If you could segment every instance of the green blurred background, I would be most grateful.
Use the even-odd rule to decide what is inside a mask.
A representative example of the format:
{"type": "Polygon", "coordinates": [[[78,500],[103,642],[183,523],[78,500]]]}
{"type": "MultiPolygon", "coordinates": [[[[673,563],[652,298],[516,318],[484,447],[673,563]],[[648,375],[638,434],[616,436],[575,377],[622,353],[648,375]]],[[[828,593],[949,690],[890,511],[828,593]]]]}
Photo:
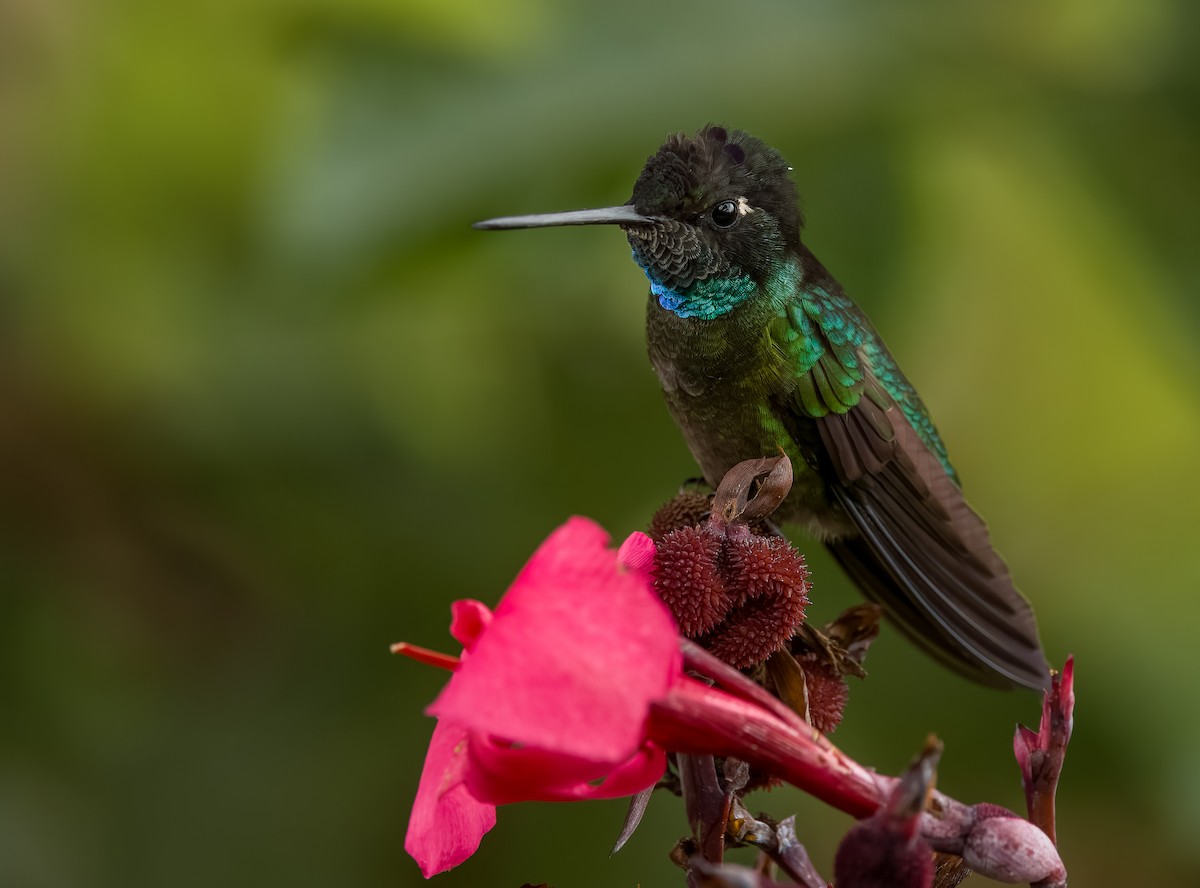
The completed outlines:
{"type": "MultiPolygon", "coordinates": [[[[1200,715],[1195,684],[1200,546],[1197,199],[1200,195],[1200,7],[1185,0],[683,4],[355,0],[196,0],[181,4],[7,0],[0,10],[0,878],[3,886],[418,885],[422,879],[401,844],[441,675],[386,654],[398,638],[448,650],[448,603],[468,595],[493,603],[539,540],[572,512],[593,516],[621,538],[696,471],[662,404],[641,340],[645,281],[616,229],[480,234],[467,226],[483,216],[619,203],[666,132],[716,121],[748,129],[781,149],[795,167],[815,251],[870,313],[933,410],[972,498],[1038,611],[1049,656],[1078,655],[1077,727],[1060,794],[1061,846],[1077,885],[1194,885],[1200,877],[1200,715]]],[[[1023,807],[1010,741],[1014,721],[1036,722],[1037,699],[976,688],[936,668],[890,632],[878,643],[835,740],[859,760],[896,772],[932,730],[947,741],[940,787],[959,798],[1023,807]]],[[[438,885],[682,885],[665,855],[685,826],[679,801],[662,796],[625,852],[608,857],[624,804],[507,807],[478,855],[438,885]]],[[[785,790],[754,799],[777,815],[800,811],[799,831],[825,873],[846,819],[785,790]]],[[[828,619],[856,597],[826,557],[812,547],[814,618],[828,619]]]]}

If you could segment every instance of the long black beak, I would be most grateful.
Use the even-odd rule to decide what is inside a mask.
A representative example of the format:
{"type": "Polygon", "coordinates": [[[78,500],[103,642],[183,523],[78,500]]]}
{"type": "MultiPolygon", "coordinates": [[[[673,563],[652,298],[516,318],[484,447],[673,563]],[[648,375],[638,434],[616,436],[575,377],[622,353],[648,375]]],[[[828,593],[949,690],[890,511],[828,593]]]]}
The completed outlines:
{"type": "Polygon", "coordinates": [[[577,225],[612,224],[624,226],[643,226],[655,224],[656,219],[640,214],[631,204],[612,207],[520,216],[499,217],[474,223],[473,228],[487,230],[517,229],[577,225]]]}

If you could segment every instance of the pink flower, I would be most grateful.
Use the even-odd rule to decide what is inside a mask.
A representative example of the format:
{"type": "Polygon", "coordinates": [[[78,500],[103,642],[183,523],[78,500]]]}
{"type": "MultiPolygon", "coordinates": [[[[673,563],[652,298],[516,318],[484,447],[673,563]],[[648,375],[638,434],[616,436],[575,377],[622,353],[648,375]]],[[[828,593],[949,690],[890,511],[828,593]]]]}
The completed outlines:
{"type": "Polygon", "coordinates": [[[417,862],[426,878],[457,865],[474,853],[483,837],[496,823],[495,806],[477,801],[465,787],[462,774],[465,763],[466,733],[461,727],[440,721],[435,727],[426,758],[405,841],[405,848],[417,862]]]}
{"type": "MultiPolygon", "coordinates": [[[[876,774],[846,756],[792,710],[741,673],[692,642],[681,642],[673,618],[652,588],[653,543],[644,534],[633,534],[616,553],[607,548],[608,535],[591,521],[574,517],[550,536],[522,570],[494,612],[475,600],[455,602],[451,632],[464,646],[461,660],[399,644],[392,649],[454,671],[449,683],[427,711],[438,718],[414,805],[404,846],[428,877],[464,862],[495,823],[495,805],[524,800],[562,801],[630,795],[653,785],[664,772],[667,752],[732,756],[788,782],[858,818],[870,817],[893,790],[897,780],[876,774]],[[704,682],[683,674],[687,670],[708,678],[704,682]]],[[[943,818],[920,814],[920,836],[936,849],[974,856],[971,864],[986,874],[1012,876],[1016,856],[1034,861],[1018,873],[1024,880],[1060,884],[1066,877],[1053,846],[1035,826],[1008,814],[1001,820],[983,805],[970,808],[933,790],[931,795],[943,818]]]]}
{"type": "Polygon", "coordinates": [[[427,877],[459,864],[474,852],[483,836],[495,823],[495,805],[524,800],[568,800],[631,795],[655,783],[666,768],[665,750],[647,739],[646,723],[651,701],[664,697],[683,672],[675,621],[650,587],[649,574],[655,547],[645,534],[633,534],[617,552],[607,549],[608,534],[588,519],[573,518],[552,534],[527,563],[493,613],[478,602],[456,602],[451,632],[465,647],[461,662],[442,693],[427,711],[439,719],[421,777],[405,845],[427,877]]]}

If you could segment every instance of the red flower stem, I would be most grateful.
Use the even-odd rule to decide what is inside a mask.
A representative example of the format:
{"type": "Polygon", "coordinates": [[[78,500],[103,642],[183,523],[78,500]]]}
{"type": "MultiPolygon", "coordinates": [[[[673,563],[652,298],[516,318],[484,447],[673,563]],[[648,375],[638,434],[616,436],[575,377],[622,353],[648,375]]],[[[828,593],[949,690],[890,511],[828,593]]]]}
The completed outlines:
{"type": "Polygon", "coordinates": [[[729,817],[732,795],[722,790],[717,778],[713,755],[692,756],[680,754],[677,758],[686,810],[693,835],[699,843],[700,852],[705,859],[713,863],[719,863],[723,860],[726,830],[729,817]]]}
{"type": "MultiPolygon", "coordinates": [[[[760,706],[799,731],[807,732],[812,729],[798,714],[780,700],[767,692],[764,688],[694,642],[681,638],[685,669],[691,670],[712,680],[720,687],[734,696],[760,706]]],[[[817,734],[817,742],[833,748],[823,735],[817,734]]]]}
{"type": "Polygon", "coordinates": [[[864,818],[877,811],[895,778],[880,777],[844,755],[810,726],[800,731],[771,712],[696,681],[687,679],[676,684],[665,698],[652,704],[649,723],[649,737],[664,748],[695,755],[709,754],[734,756],[761,768],[856,818],[864,818]]]}
{"type": "Polygon", "coordinates": [[[1027,791],[1027,808],[1030,821],[1040,827],[1057,846],[1056,827],[1056,815],[1055,786],[1048,787],[1036,786],[1027,791]]]}
{"type": "MultiPolygon", "coordinates": [[[[696,679],[686,677],[674,685],[665,697],[652,703],[646,730],[648,740],[670,750],[690,755],[732,756],[762,769],[838,809],[862,820],[876,812],[897,784],[897,778],[879,775],[850,759],[806,723],[801,731],[769,710],[696,679]]],[[[967,806],[935,790],[929,793],[929,810],[920,815],[920,833],[934,850],[974,857],[972,865],[987,875],[1006,881],[1034,881],[1025,874],[1036,873],[1036,888],[1060,888],[1065,885],[1065,871],[1052,843],[1036,826],[1005,811],[1001,816],[988,812],[992,806],[967,806]]]]}

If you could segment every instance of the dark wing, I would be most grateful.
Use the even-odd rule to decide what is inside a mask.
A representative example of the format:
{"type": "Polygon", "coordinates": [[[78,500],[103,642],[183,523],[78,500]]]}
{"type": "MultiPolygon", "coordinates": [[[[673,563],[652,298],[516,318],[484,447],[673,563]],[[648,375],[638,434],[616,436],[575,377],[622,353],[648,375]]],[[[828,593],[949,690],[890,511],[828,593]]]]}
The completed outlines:
{"type": "Polygon", "coordinates": [[[829,485],[833,500],[847,513],[861,536],[831,542],[832,553],[867,595],[881,604],[907,635],[940,660],[979,682],[1002,687],[1018,685],[1039,689],[1049,686],[1049,675],[1031,606],[1014,586],[1006,566],[991,545],[986,526],[965,501],[934,430],[915,394],[868,326],[861,337],[830,336],[821,321],[831,304],[809,306],[808,354],[817,358],[799,378],[784,422],[815,423],[817,456],[832,479],[829,485]]]}

